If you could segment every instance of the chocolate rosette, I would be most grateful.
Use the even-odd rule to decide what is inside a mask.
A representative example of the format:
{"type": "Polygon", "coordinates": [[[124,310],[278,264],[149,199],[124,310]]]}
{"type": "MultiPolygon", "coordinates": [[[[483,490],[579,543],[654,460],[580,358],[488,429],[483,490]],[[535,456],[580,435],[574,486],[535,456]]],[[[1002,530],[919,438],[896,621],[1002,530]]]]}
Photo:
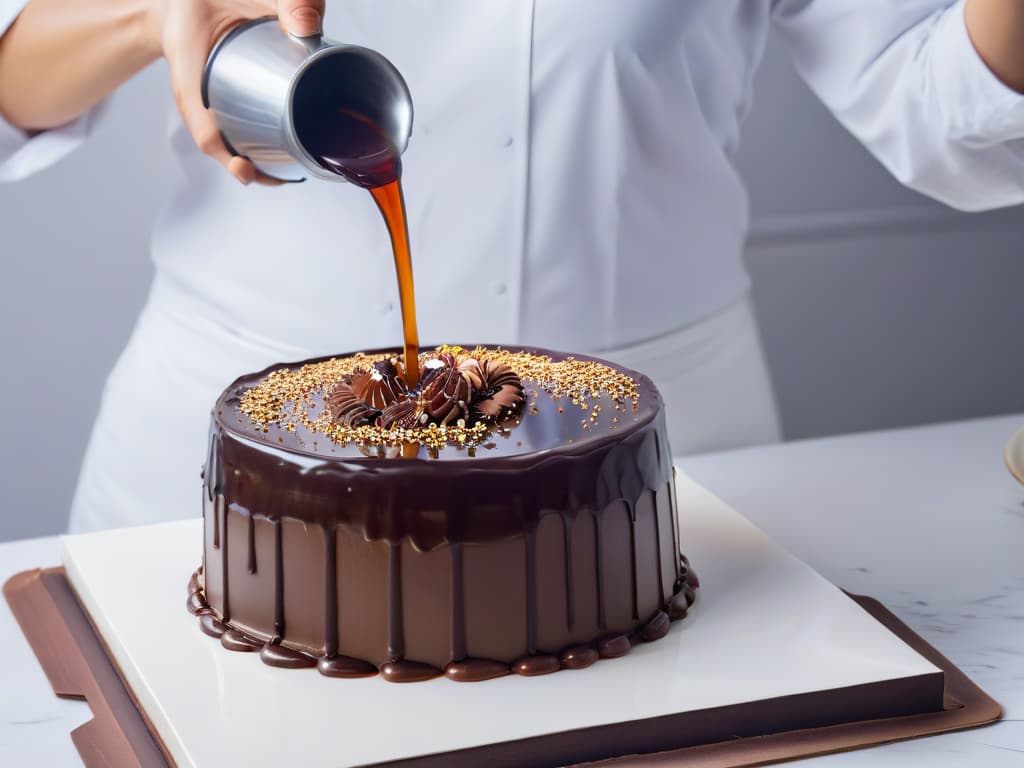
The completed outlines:
{"type": "Polygon", "coordinates": [[[482,362],[470,358],[459,365],[465,376],[472,384],[474,392],[469,413],[473,419],[488,422],[494,422],[515,415],[521,407],[525,399],[522,383],[518,374],[509,366],[486,359],[482,362]]]}
{"type": "Polygon", "coordinates": [[[373,425],[387,429],[414,429],[434,425],[442,427],[455,424],[462,427],[471,427],[478,424],[491,425],[516,416],[525,399],[521,378],[510,366],[488,360],[480,361],[471,357],[457,358],[452,352],[444,351],[426,360],[422,366],[423,374],[417,385],[410,390],[406,385],[402,369],[396,360],[385,360],[374,363],[369,370],[360,370],[336,385],[328,395],[327,402],[333,423],[353,427],[373,425]]]}

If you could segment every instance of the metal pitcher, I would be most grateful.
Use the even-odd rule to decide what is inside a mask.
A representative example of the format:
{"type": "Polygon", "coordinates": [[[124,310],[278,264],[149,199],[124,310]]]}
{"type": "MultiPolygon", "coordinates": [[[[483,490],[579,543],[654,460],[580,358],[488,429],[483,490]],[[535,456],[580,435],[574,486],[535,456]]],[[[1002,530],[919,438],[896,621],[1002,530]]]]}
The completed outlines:
{"type": "Polygon", "coordinates": [[[307,176],[343,182],[344,176],[332,171],[311,153],[302,139],[331,116],[314,113],[328,101],[332,110],[353,114],[378,129],[399,157],[405,150],[412,130],[413,102],[407,84],[395,66],[380,53],[360,46],[343,44],[315,35],[298,39],[282,31],[275,17],[248,21],[226,34],[214,47],[208,59],[202,82],[203,105],[213,111],[227,148],[234,154],[247,157],[262,174],[284,181],[303,181],[307,176]],[[301,96],[314,90],[315,106],[310,106],[310,96],[301,96]]]}

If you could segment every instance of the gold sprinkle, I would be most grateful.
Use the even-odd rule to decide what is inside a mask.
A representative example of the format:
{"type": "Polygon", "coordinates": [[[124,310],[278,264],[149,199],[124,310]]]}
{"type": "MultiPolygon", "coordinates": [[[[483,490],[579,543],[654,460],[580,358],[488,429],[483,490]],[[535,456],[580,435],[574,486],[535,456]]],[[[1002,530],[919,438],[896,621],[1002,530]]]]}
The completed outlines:
{"type": "MultiPolygon", "coordinates": [[[[369,425],[353,427],[333,423],[328,408],[316,406],[339,382],[379,361],[391,358],[392,354],[370,355],[359,353],[291,368],[280,368],[270,373],[262,382],[243,393],[239,410],[251,419],[257,429],[265,433],[274,425],[294,434],[300,425],[308,433],[325,435],[340,447],[352,444],[382,452],[409,444],[426,446],[431,456],[446,445],[473,446],[484,444],[495,431],[507,438],[509,428],[519,424],[522,417],[517,415],[512,422],[490,427],[480,422],[468,428],[464,420],[444,426],[432,424],[407,429],[369,425]]],[[[604,394],[610,398],[616,411],[623,411],[627,404],[638,414],[638,383],[626,374],[607,365],[570,358],[560,361],[523,351],[515,352],[499,348],[476,348],[470,351],[461,347],[445,345],[421,355],[421,365],[434,354],[445,352],[508,365],[533,386],[528,390],[533,400],[543,392],[555,400],[566,399],[590,413],[590,421],[595,422],[601,405],[588,403],[604,394]]],[[[528,413],[537,414],[540,410],[531,402],[528,413]]],[[[565,413],[560,404],[557,412],[565,413]]]]}

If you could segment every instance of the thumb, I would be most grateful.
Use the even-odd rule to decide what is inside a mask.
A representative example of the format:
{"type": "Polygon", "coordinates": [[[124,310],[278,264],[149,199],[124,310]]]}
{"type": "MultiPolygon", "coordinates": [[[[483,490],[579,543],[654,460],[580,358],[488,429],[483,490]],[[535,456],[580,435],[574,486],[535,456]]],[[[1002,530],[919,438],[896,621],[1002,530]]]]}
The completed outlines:
{"type": "Polygon", "coordinates": [[[299,37],[304,37],[322,32],[322,20],[325,4],[324,0],[278,0],[278,15],[281,25],[285,31],[299,37]]]}

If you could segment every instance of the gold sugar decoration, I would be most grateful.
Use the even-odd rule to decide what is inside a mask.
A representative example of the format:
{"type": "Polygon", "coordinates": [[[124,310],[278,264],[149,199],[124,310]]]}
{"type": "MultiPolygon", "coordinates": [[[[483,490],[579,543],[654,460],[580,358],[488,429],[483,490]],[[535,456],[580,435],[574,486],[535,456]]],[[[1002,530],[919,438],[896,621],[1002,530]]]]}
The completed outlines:
{"type": "MultiPolygon", "coordinates": [[[[352,426],[332,423],[330,408],[317,408],[316,397],[323,399],[338,383],[395,355],[360,353],[303,365],[294,369],[283,368],[273,371],[261,382],[242,394],[239,410],[265,433],[272,424],[293,433],[299,424],[314,434],[322,434],[341,445],[371,446],[386,450],[412,444],[427,447],[431,454],[447,445],[471,448],[483,444],[492,433],[506,431],[521,419],[502,427],[479,422],[468,428],[462,421],[445,426],[430,424],[413,428],[382,427],[374,425],[352,426]]],[[[444,345],[420,355],[420,366],[437,354],[449,352],[459,359],[473,358],[507,365],[517,373],[525,385],[529,382],[532,402],[542,392],[557,400],[566,400],[581,409],[588,430],[597,425],[602,406],[594,401],[605,395],[611,400],[616,412],[637,411],[638,383],[622,371],[601,363],[569,357],[563,360],[553,360],[548,356],[523,351],[478,347],[470,350],[459,346],[444,345]]],[[[536,408],[528,407],[527,413],[535,412],[536,408]]]]}

